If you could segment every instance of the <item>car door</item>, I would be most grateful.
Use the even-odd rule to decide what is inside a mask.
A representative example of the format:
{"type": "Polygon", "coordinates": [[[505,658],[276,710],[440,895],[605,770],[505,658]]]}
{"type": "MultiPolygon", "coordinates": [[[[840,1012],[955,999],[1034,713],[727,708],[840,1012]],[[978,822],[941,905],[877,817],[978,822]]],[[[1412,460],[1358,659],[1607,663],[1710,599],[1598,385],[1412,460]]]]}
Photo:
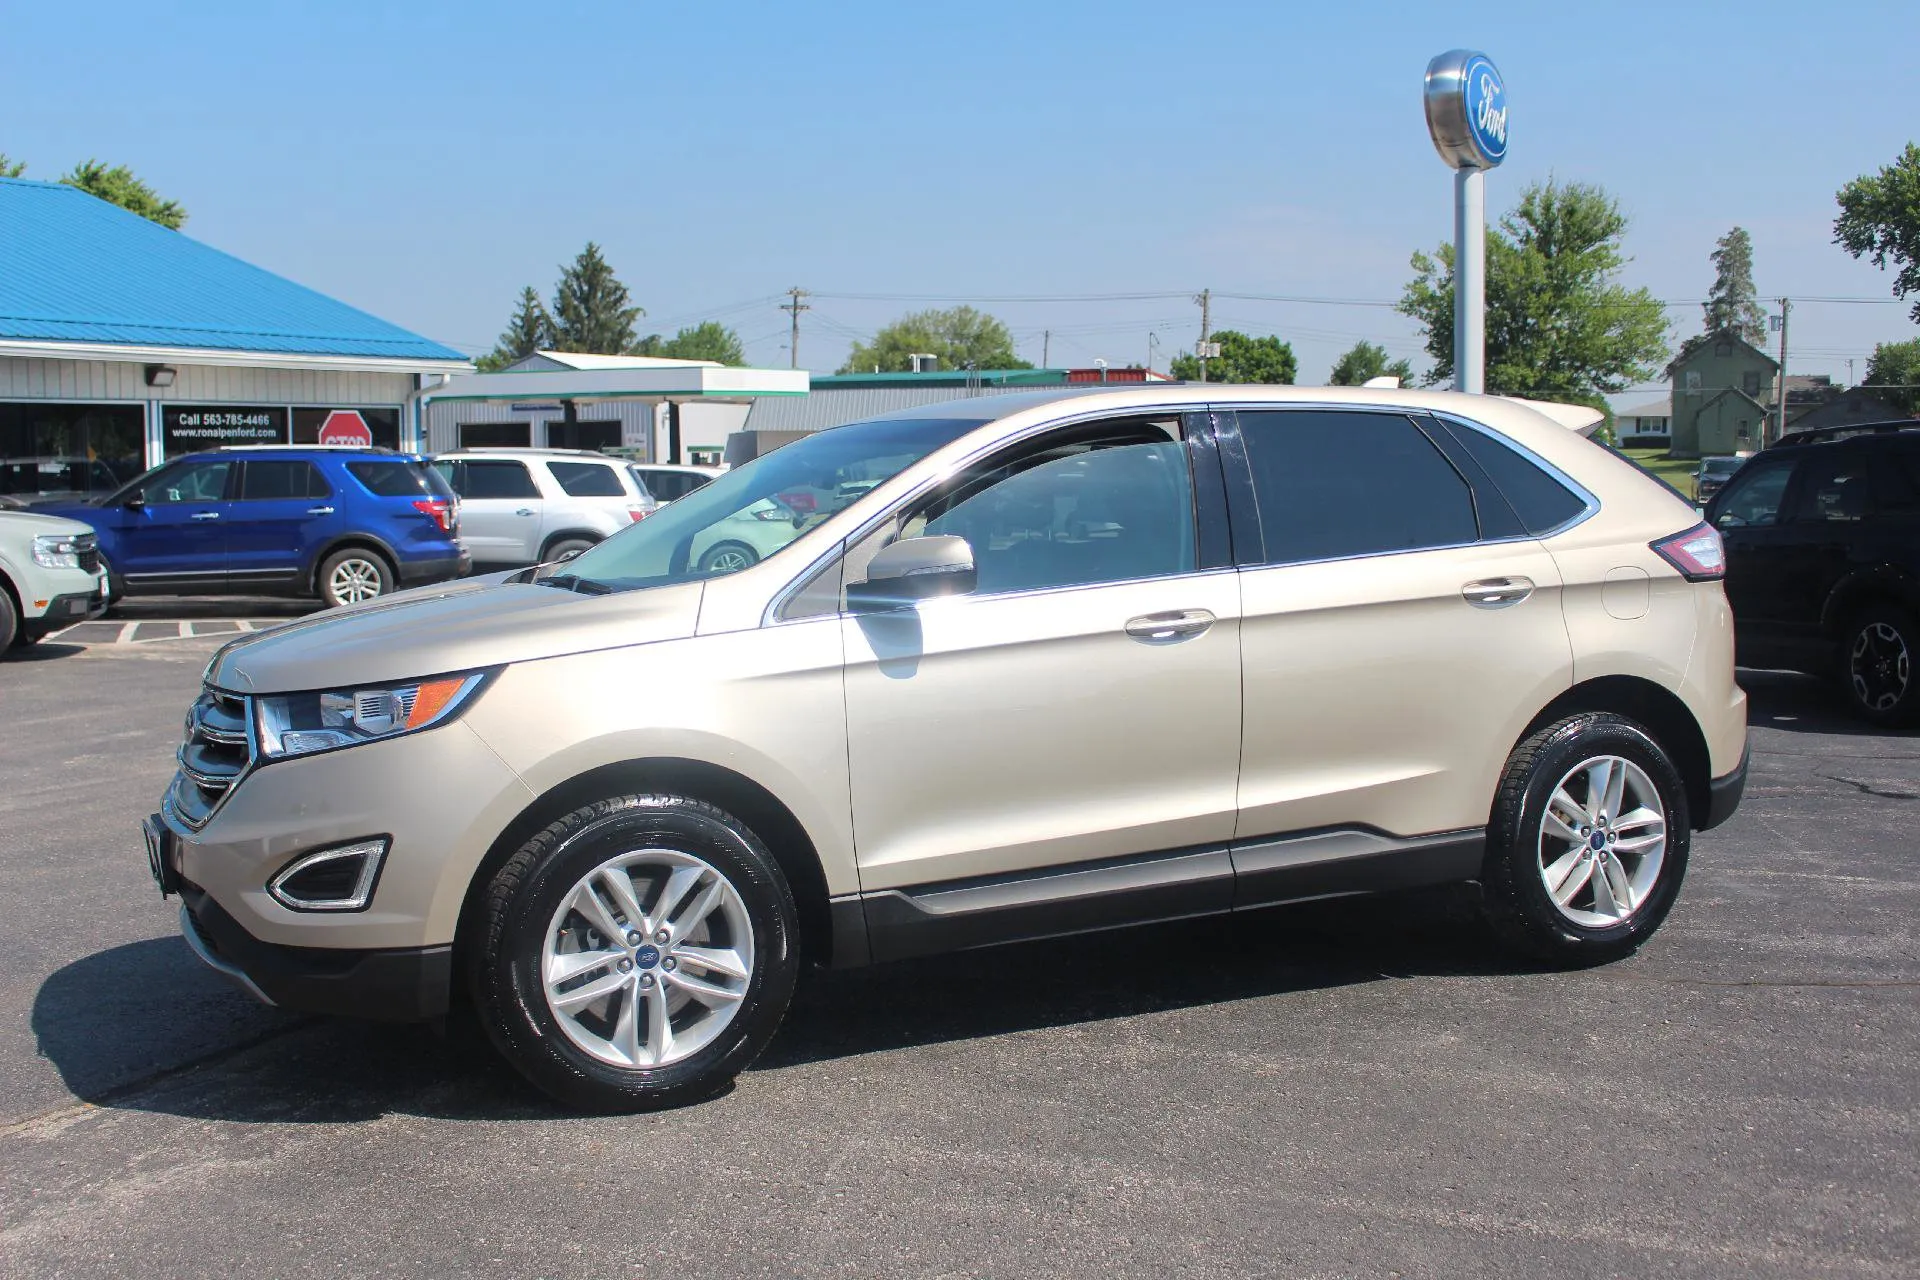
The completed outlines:
{"type": "MultiPolygon", "coordinates": [[[[863,893],[955,882],[1006,883],[1049,868],[1098,862],[1096,869],[1011,893],[1020,905],[1045,913],[1060,898],[1121,883],[1162,886],[1147,909],[1166,913],[1173,882],[1195,890],[1194,910],[1226,908],[1232,875],[1223,848],[1232,833],[1240,732],[1238,588],[1225,547],[1224,511],[1211,439],[1175,416],[1094,423],[1011,447],[964,471],[866,545],[868,553],[892,533],[964,536],[973,547],[979,583],[972,593],[844,619],[848,744],[855,840],[863,893]],[[1150,868],[1132,860],[1163,851],[1183,852],[1150,868]]],[[[884,907],[868,906],[877,956],[917,949],[892,937],[884,907]]],[[[1014,932],[1047,931],[1053,925],[1029,920],[1014,932]]],[[[860,581],[857,548],[846,575],[860,581]]],[[[1060,927],[1090,927],[1085,913],[1060,927]]]]}
{"type": "Polygon", "coordinates": [[[313,463],[304,459],[249,459],[242,464],[238,500],[229,505],[226,521],[228,574],[231,585],[281,586],[299,575],[309,550],[324,543],[343,519],[331,487],[313,463]]]}
{"type": "Polygon", "coordinates": [[[460,459],[450,480],[461,500],[460,534],[476,563],[520,565],[534,563],[540,551],[544,502],[526,463],[516,459],[460,459]]]}
{"type": "Polygon", "coordinates": [[[1782,642],[1808,654],[1818,654],[1823,642],[1825,605],[1837,586],[1854,570],[1876,564],[1870,536],[1877,515],[1873,491],[1877,459],[1859,441],[1811,449],[1800,463],[1778,532],[1769,573],[1772,598],[1778,613],[1777,628],[1782,642]]]}
{"type": "Polygon", "coordinates": [[[230,507],[227,497],[236,464],[229,458],[187,459],[158,473],[141,487],[141,505],[130,509],[118,535],[121,564],[115,566],[130,585],[222,586],[226,580],[227,517],[230,507]]]}
{"type": "Polygon", "coordinates": [[[1241,642],[1246,708],[1234,859],[1237,906],[1473,873],[1497,777],[1531,714],[1572,683],[1572,652],[1560,603],[1561,573],[1542,543],[1511,525],[1484,539],[1478,505],[1500,503],[1483,472],[1437,427],[1400,412],[1305,408],[1240,410],[1222,430],[1243,592],[1241,642]]]}
{"type": "Polygon", "coordinates": [[[1736,644],[1741,662],[1754,666],[1787,659],[1789,610],[1780,587],[1778,564],[1789,537],[1782,520],[1799,456],[1788,450],[1766,453],[1747,462],[1708,506],[1708,518],[1721,535],[1727,563],[1724,587],[1735,620],[1736,644]]]}

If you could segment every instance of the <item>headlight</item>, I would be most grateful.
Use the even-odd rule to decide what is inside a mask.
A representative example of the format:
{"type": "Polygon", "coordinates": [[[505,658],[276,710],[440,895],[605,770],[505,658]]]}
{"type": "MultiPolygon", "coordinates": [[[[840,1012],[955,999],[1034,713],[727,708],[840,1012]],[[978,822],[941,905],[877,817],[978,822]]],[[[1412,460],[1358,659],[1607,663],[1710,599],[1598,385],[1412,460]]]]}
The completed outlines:
{"type": "Polygon", "coordinates": [[[415,732],[446,720],[478,692],[488,673],[474,673],[368,688],[257,697],[257,728],[262,756],[271,759],[324,751],[415,732]]]}
{"type": "Polygon", "coordinates": [[[88,539],[82,535],[39,535],[34,538],[32,548],[32,558],[37,565],[51,569],[69,568],[80,569],[79,556],[88,539]]]}

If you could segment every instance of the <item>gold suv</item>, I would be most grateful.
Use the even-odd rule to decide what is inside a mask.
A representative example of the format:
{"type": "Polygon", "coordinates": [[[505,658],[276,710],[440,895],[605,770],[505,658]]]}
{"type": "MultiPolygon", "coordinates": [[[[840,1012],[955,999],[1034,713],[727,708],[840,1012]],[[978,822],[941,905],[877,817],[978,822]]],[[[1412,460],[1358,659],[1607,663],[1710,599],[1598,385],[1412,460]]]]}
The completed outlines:
{"type": "Polygon", "coordinates": [[[149,862],[201,958],[267,1001],[305,1010],[428,1020],[470,1003],[499,1049],[535,1084],[573,1106],[662,1106],[707,1096],[744,1068],[775,1034],[802,964],[844,965],[1315,898],[1473,880],[1499,936],[1536,956],[1575,966],[1623,956],[1656,929],[1679,893],[1692,835],[1732,813],[1745,780],[1745,697],[1735,685],[1720,538],[1674,493],[1586,437],[1593,411],[1439,392],[1151,385],[954,401],[815,433],[728,473],[566,563],[410,592],[236,640],[210,663],[170,790],[146,828],[149,862]],[[696,555],[718,526],[761,525],[763,558],[728,573],[696,555]]]}

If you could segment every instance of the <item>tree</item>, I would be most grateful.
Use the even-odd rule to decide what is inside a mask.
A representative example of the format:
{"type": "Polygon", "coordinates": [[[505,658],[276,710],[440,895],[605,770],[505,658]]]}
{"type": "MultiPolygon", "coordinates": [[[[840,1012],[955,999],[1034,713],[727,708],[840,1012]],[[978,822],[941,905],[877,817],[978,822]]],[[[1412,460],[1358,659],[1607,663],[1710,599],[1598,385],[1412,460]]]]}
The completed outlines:
{"type": "Polygon", "coordinates": [[[590,241],[574,261],[562,271],[551,306],[553,349],[564,352],[620,355],[632,352],[636,345],[634,319],[645,314],[642,308],[629,304],[629,291],[617,278],[596,244],[590,241]]]}
{"type": "Polygon", "coordinates": [[[725,365],[740,366],[746,363],[743,347],[736,331],[715,321],[707,321],[694,326],[680,329],[672,338],[660,343],[654,334],[645,343],[654,349],[641,353],[686,360],[712,360],[725,365]]]}
{"type": "Polygon", "coordinates": [[[26,171],[26,164],[22,162],[14,162],[5,152],[0,152],[0,178],[18,178],[26,171]]]}
{"type": "MultiPolygon", "coordinates": [[[[1486,233],[1486,390],[1491,393],[1605,406],[1603,397],[1655,376],[1667,356],[1666,323],[1660,302],[1646,289],[1629,290],[1616,281],[1627,259],[1620,250],[1627,222],[1616,203],[1598,186],[1550,181],[1527,187],[1517,206],[1486,233]]],[[[1417,321],[1435,365],[1426,378],[1430,385],[1453,379],[1453,252],[1444,245],[1432,256],[1417,251],[1411,260],[1416,276],[1407,286],[1398,310],[1417,321]]]]}
{"type": "MultiPolygon", "coordinates": [[[[1297,362],[1291,345],[1274,336],[1255,338],[1235,330],[1219,330],[1210,334],[1210,340],[1220,344],[1220,356],[1208,359],[1205,376],[1208,382],[1266,384],[1293,384],[1297,375],[1297,362]]],[[[1180,353],[1170,364],[1170,375],[1178,380],[1198,381],[1201,373],[1199,358],[1191,353],[1180,353]]]]}
{"type": "Polygon", "coordinates": [[[1752,276],[1752,243],[1750,234],[1737,225],[1718,241],[1711,257],[1716,273],[1716,279],[1703,306],[1706,333],[1730,331],[1754,346],[1762,346],[1765,340],[1765,314],[1759,303],[1752,276]]]}
{"type": "Polygon", "coordinates": [[[188,218],[187,211],[177,202],[163,199],[149,186],[138,178],[125,166],[108,167],[90,158],[61,178],[60,182],[119,206],[167,228],[178,230],[188,218]]]}
{"type": "Polygon", "coordinates": [[[1902,342],[1878,344],[1869,359],[1866,372],[1866,385],[1877,395],[1910,416],[1920,416],[1920,338],[1902,342]]]}
{"type": "Polygon", "coordinates": [[[1362,339],[1338,359],[1332,370],[1329,381],[1333,386],[1359,386],[1374,378],[1385,376],[1397,377],[1403,386],[1408,385],[1414,380],[1410,361],[1403,359],[1388,362],[1386,351],[1382,347],[1362,339]]]}
{"type": "MultiPolygon", "coordinates": [[[[1875,175],[1858,177],[1841,189],[1836,198],[1841,212],[1834,225],[1835,241],[1856,258],[1869,257],[1875,266],[1885,270],[1890,259],[1897,267],[1893,290],[1895,296],[1904,299],[1909,293],[1920,292],[1920,147],[1910,141],[1898,159],[1875,175]]],[[[1909,315],[1920,323],[1920,302],[1915,303],[1909,315]]]]}
{"type": "Polygon", "coordinates": [[[935,309],[909,314],[879,330],[870,343],[856,343],[839,373],[910,371],[912,354],[931,354],[938,358],[936,367],[943,370],[978,369],[1023,369],[1033,367],[1016,356],[1012,337],[1006,325],[994,317],[965,305],[948,310],[935,309]]]}
{"type": "Polygon", "coordinates": [[[534,288],[526,285],[519,298],[518,307],[498,341],[495,349],[475,362],[482,372],[497,371],[542,349],[552,349],[554,340],[552,320],[534,288]]]}

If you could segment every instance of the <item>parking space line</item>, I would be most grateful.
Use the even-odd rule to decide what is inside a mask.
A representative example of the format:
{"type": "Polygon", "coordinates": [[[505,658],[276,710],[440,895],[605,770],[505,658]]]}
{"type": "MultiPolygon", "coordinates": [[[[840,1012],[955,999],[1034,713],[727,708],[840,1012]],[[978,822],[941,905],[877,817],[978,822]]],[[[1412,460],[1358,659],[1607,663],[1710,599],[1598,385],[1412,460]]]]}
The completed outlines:
{"type": "Polygon", "coordinates": [[[138,621],[123,623],[114,643],[123,644],[130,643],[139,625],[138,621]]]}
{"type": "Polygon", "coordinates": [[[183,638],[188,638],[194,635],[193,627],[191,622],[187,620],[180,620],[177,624],[178,637],[183,638]]]}
{"type": "Polygon", "coordinates": [[[241,619],[235,621],[239,630],[243,632],[251,632],[256,630],[255,624],[249,620],[241,619]]]}

